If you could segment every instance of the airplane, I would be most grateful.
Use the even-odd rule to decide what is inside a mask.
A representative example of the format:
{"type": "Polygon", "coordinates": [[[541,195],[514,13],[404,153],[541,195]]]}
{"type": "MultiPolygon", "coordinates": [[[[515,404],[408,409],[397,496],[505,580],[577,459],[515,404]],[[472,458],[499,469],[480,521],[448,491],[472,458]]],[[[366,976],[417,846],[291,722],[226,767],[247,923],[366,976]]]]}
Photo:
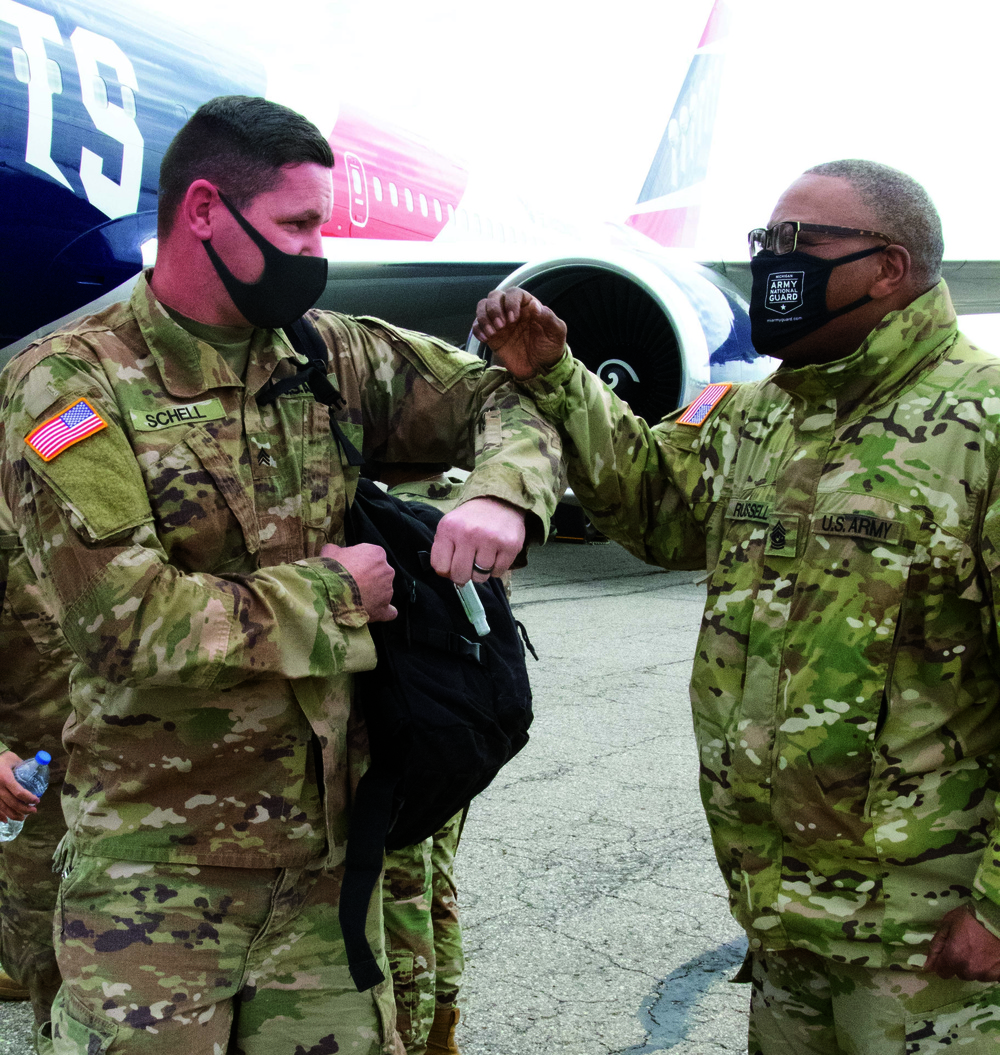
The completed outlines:
{"type": "Polygon", "coordinates": [[[69,0],[42,3],[0,0],[0,345],[76,309],[135,274],[142,265],[142,245],[155,236],[158,166],[168,143],[198,105],[217,94],[263,94],[266,82],[264,68],[220,44],[208,45],[183,30],[151,16],[136,17],[129,7],[69,0]]]}
{"type": "MultiPolygon", "coordinates": [[[[690,401],[709,383],[763,377],[774,365],[756,355],[749,340],[747,264],[696,264],[684,247],[692,246],[712,137],[727,31],[725,0],[715,1],[636,205],[624,222],[581,231],[535,212],[523,199],[500,195],[483,178],[417,137],[347,105],[340,108],[329,137],[334,153],[334,215],[323,231],[331,278],[318,306],[356,314],[374,314],[482,352],[469,333],[472,308],[491,288],[522,284],[566,319],[574,352],[640,414],[652,421],[690,401]]],[[[200,103],[218,94],[265,94],[265,70],[225,44],[209,43],[117,0],[0,0],[0,350],[0,362],[63,320],[128,295],[130,277],[155,260],[155,200],[159,160],[170,138],[200,103]]],[[[981,276],[967,286],[984,296],[981,276]]],[[[962,294],[956,271],[951,290],[962,294]]]]}
{"type": "MultiPolygon", "coordinates": [[[[725,26],[723,0],[716,1],[633,215],[626,223],[580,234],[511,197],[504,201],[459,163],[416,137],[349,106],[341,107],[329,138],[334,152],[334,215],[324,231],[331,278],[320,305],[351,313],[375,314],[465,345],[474,303],[512,275],[558,310],[570,324],[574,350],[641,413],[657,417],[694,397],[708,382],[761,372],[750,342],[745,296],[724,277],[661,247],[689,245],[697,215],[697,186],[704,176],[719,84],[725,26]]],[[[0,0],[0,109],[4,130],[0,162],[0,341],[10,355],[29,336],[113,292],[118,300],[122,283],[155,258],[155,196],[159,160],[169,140],[197,104],[220,93],[264,94],[264,70],[231,49],[208,43],[114,0],[92,5],[74,0],[0,0]]]]}

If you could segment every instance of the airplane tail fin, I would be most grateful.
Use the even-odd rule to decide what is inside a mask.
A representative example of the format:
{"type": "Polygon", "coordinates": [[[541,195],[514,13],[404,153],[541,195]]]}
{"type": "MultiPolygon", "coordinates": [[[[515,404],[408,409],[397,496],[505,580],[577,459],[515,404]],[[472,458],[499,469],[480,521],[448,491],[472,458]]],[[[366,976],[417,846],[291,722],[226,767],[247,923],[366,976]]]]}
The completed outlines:
{"type": "Polygon", "coordinates": [[[706,177],[724,63],[724,50],[729,28],[729,14],[724,0],[717,0],[714,4],[633,212],[625,223],[663,246],[693,247],[699,217],[703,185],[706,177]]]}

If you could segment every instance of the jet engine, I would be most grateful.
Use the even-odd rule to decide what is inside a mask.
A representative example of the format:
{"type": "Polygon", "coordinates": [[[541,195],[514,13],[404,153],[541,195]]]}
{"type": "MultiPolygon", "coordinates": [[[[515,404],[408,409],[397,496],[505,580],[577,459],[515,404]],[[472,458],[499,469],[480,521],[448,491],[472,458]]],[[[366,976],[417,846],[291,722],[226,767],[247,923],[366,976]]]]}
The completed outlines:
{"type": "MultiPolygon", "coordinates": [[[[632,252],[620,255],[570,256],[525,264],[506,278],[498,288],[522,287],[536,296],[567,323],[569,344],[575,357],[584,363],[639,415],[652,423],[693,399],[710,381],[741,381],[763,376],[774,368],[771,360],[757,356],[751,345],[746,301],[737,288],[711,269],[681,259],[632,252]]],[[[479,354],[489,354],[473,336],[468,347],[479,354]]]]}
{"type": "MultiPolygon", "coordinates": [[[[757,356],[750,343],[746,300],[738,288],[712,269],[661,252],[634,251],[553,257],[517,267],[517,263],[434,260],[379,264],[362,261],[332,260],[327,287],[316,306],[353,314],[373,315],[460,345],[465,342],[477,302],[492,289],[523,286],[549,306],[569,325],[568,341],[574,353],[640,415],[652,423],[693,399],[709,381],[752,380],[773,370],[773,360],[757,356]]],[[[73,317],[128,297],[134,278],[94,302],[44,326],[0,352],[0,364],[29,343],[73,317]]],[[[470,335],[467,346],[475,353],[488,354],[470,335]]],[[[335,239],[333,248],[339,252],[342,239],[335,239]]]]}

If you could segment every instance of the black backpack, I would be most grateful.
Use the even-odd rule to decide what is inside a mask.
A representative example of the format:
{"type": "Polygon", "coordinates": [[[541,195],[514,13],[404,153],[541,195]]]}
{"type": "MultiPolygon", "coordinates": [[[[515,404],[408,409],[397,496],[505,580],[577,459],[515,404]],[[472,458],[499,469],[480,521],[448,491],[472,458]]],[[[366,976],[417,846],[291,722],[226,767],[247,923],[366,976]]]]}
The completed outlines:
{"type": "MultiPolygon", "coordinates": [[[[429,838],[493,780],[500,768],[526,744],[532,712],[522,626],[515,621],[502,584],[495,577],[475,586],[491,631],[481,638],[466,615],[454,584],[434,573],[428,559],[441,511],[420,502],[402,502],[362,476],[344,526],[349,544],[372,543],[383,547],[395,573],[392,602],[399,612],[394,621],[368,624],[379,657],[375,669],[355,676],[357,696],[367,725],[372,763],[359,782],[351,814],[339,914],[352,977],[360,992],[379,983],[384,977],[366,940],[365,925],[370,899],[382,871],[384,853],[429,838]]],[[[286,331],[295,349],[309,361],[295,377],[282,381],[258,398],[265,402],[305,382],[319,402],[330,406],[331,428],[351,465],[364,461],[343,434],[333,412],[342,402],[327,374],[328,353],[324,341],[305,316],[286,331]]]]}

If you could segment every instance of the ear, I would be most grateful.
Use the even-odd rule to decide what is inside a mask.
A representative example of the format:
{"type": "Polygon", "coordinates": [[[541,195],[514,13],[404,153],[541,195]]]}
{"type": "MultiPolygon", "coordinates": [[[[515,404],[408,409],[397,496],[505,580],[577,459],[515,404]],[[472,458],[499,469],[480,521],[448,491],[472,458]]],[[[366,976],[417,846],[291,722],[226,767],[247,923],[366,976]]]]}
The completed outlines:
{"type": "Polygon", "coordinates": [[[183,222],[194,235],[201,241],[209,240],[212,236],[212,214],[215,207],[221,205],[216,188],[208,180],[198,179],[191,183],[186,192],[178,211],[178,221],[183,222]]]}
{"type": "Polygon", "coordinates": [[[869,290],[869,294],[874,301],[895,294],[906,283],[910,276],[912,267],[910,256],[906,248],[900,245],[893,244],[888,246],[882,255],[882,263],[877,278],[869,290]]]}

